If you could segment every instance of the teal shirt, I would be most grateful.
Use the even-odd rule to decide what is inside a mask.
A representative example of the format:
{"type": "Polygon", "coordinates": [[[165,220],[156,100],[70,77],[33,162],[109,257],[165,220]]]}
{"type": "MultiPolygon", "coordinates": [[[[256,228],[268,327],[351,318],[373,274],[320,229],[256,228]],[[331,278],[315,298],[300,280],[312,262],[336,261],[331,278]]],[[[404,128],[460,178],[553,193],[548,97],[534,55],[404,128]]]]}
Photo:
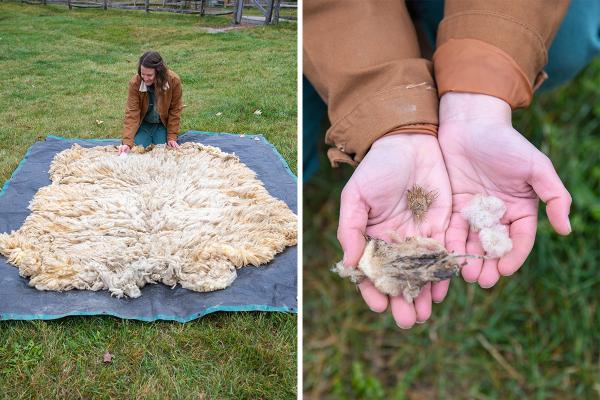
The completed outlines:
{"type": "Polygon", "coordinates": [[[160,117],[156,109],[156,98],[154,85],[152,85],[147,87],[147,91],[149,99],[149,107],[147,112],[144,118],[144,121],[150,123],[161,123],[160,117]]]}

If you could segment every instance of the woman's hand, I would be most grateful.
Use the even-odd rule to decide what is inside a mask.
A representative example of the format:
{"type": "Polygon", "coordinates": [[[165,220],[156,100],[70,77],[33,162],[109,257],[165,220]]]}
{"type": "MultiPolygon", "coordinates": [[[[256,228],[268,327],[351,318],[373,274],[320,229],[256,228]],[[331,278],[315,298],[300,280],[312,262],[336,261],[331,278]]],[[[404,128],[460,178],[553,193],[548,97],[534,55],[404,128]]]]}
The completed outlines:
{"type": "Polygon", "coordinates": [[[118,147],[118,154],[120,155],[126,153],[127,153],[131,150],[130,149],[129,145],[123,144],[118,147]]]}
{"type": "Polygon", "coordinates": [[[440,100],[440,112],[439,141],[446,164],[452,188],[453,210],[450,225],[446,235],[446,248],[458,254],[484,255],[478,235],[469,228],[469,224],[461,215],[462,208],[479,192],[501,198],[508,208],[501,222],[509,228],[509,235],[513,242],[513,250],[499,259],[467,259],[467,265],[462,268],[462,274],[465,280],[471,282],[477,281],[481,287],[490,288],[501,278],[515,273],[525,261],[533,246],[537,229],[538,195],[546,204],[546,211],[553,228],[560,234],[565,235],[570,232],[569,213],[571,198],[556,172],[549,158],[541,152],[512,127],[510,106],[502,100],[491,96],[467,93],[445,93],[440,100]]]}
{"type": "MultiPolygon", "coordinates": [[[[433,135],[403,133],[383,137],[375,142],[366,156],[347,183],[342,193],[338,231],[338,239],[344,251],[344,266],[355,267],[361,258],[365,244],[364,234],[389,241],[389,232],[396,232],[400,237],[417,236],[431,237],[443,244],[451,213],[451,193],[449,180],[437,139],[433,135]],[[429,191],[435,191],[437,196],[421,222],[416,222],[407,204],[407,191],[416,184],[429,191]]],[[[446,295],[449,282],[445,281],[425,286],[413,303],[407,303],[402,296],[389,297],[379,292],[370,281],[366,280],[359,285],[362,296],[369,307],[376,312],[383,312],[390,302],[392,314],[398,326],[406,329],[412,327],[415,322],[425,322],[431,314],[432,301],[441,302],[446,295]]]]}
{"type": "Polygon", "coordinates": [[[178,141],[172,140],[167,142],[167,146],[170,147],[177,149],[181,146],[176,142],[178,141]]]}

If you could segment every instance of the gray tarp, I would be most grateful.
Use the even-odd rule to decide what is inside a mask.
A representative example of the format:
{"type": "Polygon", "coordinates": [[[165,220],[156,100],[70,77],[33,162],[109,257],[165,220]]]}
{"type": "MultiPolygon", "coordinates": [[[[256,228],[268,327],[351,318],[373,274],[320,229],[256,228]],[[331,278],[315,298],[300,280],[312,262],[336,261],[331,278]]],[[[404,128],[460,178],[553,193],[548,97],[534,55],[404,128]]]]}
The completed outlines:
{"type": "MultiPolygon", "coordinates": [[[[162,284],[148,285],[143,288],[141,297],[134,299],[119,299],[110,296],[109,291],[88,291],[46,292],[37,290],[28,286],[28,280],[19,276],[17,268],[7,264],[5,257],[0,256],[0,319],[51,319],[74,315],[111,315],[123,318],[151,321],[160,319],[185,322],[216,311],[297,311],[297,247],[289,247],[270,263],[261,267],[246,267],[238,270],[238,277],[228,289],[207,293],[200,293],[187,290],[177,286],[174,290],[162,284]]],[[[19,229],[30,212],[27,206],[39,188],[50,184],[48,169],[54,156],[74,143],[87,147],[119,144],[116,140],[65,139],[50,135],[46,140],[33,144],[0,194],[0,233],[19,229]]],[[[296,180],[283,159],[271,144],[259,135],[239,135],[189,131],[179,137],[179,143],[193,141],[217,147],[226,152],[234,153],[250,168],[255,171],[271,195],[284,201],[297,214],[296,180]]]]}

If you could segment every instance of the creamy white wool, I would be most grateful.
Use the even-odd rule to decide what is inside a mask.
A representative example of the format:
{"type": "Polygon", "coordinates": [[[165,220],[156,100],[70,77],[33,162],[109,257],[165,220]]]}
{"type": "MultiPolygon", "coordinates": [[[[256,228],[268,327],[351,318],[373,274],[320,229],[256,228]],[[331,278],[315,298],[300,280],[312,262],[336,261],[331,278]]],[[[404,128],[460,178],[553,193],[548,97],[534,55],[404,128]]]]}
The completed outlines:
{"type": "Polygon", "coordinates": [[[482,246],[486,252],[486,255],[493,258],[498,258],[508,253],[512,248],[512,242],[509,237],[508,228],[504,225],[499,224],[488,228],[484,228],[479,232],[479,236],[482,246]]]}
{"type": "Polygon", "coordinates": [[[295,245],[297,240],[296,217],[285,203],[271,196],[256,177],[236,156],[222,152],[216,148],[195,143],[185,143],[177,150],[160,145],[147,150],[135,146],[127,157],[119,157],[114,147],[83,148],[77,145],[56,155],[49,171],[52,184],[39,190],[28,206],[32,212],[19,230],[0,235],[0,253],[19,269],[21,276],[30,277],[29,284],[40,290],[108,290],[115,296],[138,297],[144,284],[161,282],[170,286],[180,285],[194,291],[210,291],[228,287],[236,277],[236,268],[267,263],[287,246],[295,245]]]}
{"type": "Polygon", "coordinates": [[[508,253],[512,248],[512,242],[509,236],[508,228],[500,223],[501,219],[506,211],[506,206],[502,200],[496,197],[476,194],[462,211],[462,215],[470,224],[473,229],[479,232],[479,236],[482,246],[485,251],[487,256],[494,258],[498,258],[508,253]]]}
{"type": "Polygon", "coordinates": [[[479,231],[479,230],[497,225],[506,211],[506,206],[502,200],[493,196],[486,196],[482,194],[476,194],[462,211],[463,217],[469,221],[474,230],[479,231]]]}

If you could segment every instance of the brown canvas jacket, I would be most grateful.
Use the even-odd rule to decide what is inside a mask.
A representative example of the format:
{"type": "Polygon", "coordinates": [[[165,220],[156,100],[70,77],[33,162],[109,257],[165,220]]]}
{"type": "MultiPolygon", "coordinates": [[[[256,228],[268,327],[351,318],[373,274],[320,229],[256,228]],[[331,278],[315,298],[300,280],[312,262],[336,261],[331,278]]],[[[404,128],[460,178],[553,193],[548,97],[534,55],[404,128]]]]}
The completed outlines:
{"type": "Polygon", "coordinates": [[[437,48],[433,56],[438,91],[440,96],[449,91],[469,92],[487,94],[503,99],[514,109],[528,106],[532,99],[533,93],[548,76],[542,69],[547,63],[547,51],[567,11],[569,0],[447,0],[445,4],[444,17],[438,28],[437,48]]]}
{"type": "Polygon", "coordinates": [[[387,134],[409,132],[436,134],[438,122],[438,98],[446,92],[455,91],[489,94],[505,100],[514,108],[528,106],[533,92],[546,77],[542,69],[547,61],[547,49],[567,9],[568,0],[446,0],[444,18],[439,27],[437,48],[432,62],[422,57],[415,29],[403,0],[305,0],[303,8],[303,63],[304,73],[327,105],[331,125],[324,140],[333,147],[327,152],[333,166],[342,161],[355,165],[362,160],[375,140],[387,134]]]}
{"type": "MultiPolygon", "coordinates": [[[[178,134],[180,129],[180,117],[183,109],[182,90],[181,80],[175,72],[168,70],[167,81],[164,88],[155,88],[157,108],[161,121],[167,129],[167,141],[176,140],[178,134]]],[[[134,138],[141,124],[148,109],[149,105],[148,95],[145,83],[139,75],[135,74],[129,82],[128,87],[128,93],[122,138],[122,143],[132,147],[134,143],[134,138]]]]}

